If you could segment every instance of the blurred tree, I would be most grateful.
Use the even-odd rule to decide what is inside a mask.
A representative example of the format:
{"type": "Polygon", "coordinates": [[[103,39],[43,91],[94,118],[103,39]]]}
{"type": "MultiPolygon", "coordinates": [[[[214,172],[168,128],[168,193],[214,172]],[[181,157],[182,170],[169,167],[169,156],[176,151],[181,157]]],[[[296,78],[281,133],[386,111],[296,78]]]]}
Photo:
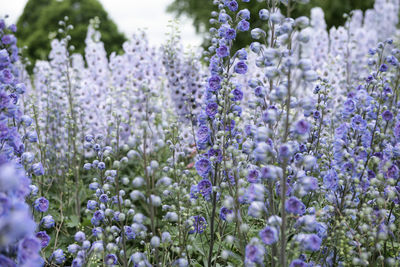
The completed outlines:
{"type": "Polygon", "coordinates": [[[101,22],[99,27],[106,50],[109,54],[113,51],[120,51],[122,43],[126,40],[125,36],[119,32],[115,23],[111,20],[101,4],[98,0],[29,0],[26,5],[22,14],[17,23],[18,30],[17,34],[19,45],[28,47],[26,52],[29,59],[33,62],[38,59],[47,59],[50,49],[50,43],[49,36],[57,34],[59,26],[58,22],[66,16],[69,18],[68,24],[72,24],[74,28],[70,33],[72,39],[70,44],[75,46],[75,51],[82,54],[84,53],[86,33],[91,18],[98,17],[101,22]]]}
{"type": "MultiPolygon", "coordinates": [[[[325,17],[328,27],[337,26],[343,24],[344,22],[343,14],[355,9],[360,9],[364,11],[369,8],[373,8],[374,0],[311,0],[307,5],[296,5],[296,8],[293,13],[293,17],[297,17],[303,15],[309,16],[312,7],[320,6],[325,11],[325,17]]],[[[193,19],[193,24],[198,33],[206,33],[211,26],[209,22],[211,11],[216,10],[216,6],[212,4],[213,0],[175,0],[168,6],[167,11],[174,14],[178,17],[182,15],[185,15],[193,19]]],[[[245,8],[249,9],[251,13],[251,18],[250,20],[251,28],[257,27],[261,27],[261,22],[258,17],[258,13],[260,9],[265,8],[265,1],[257,1],[253,0],[248,3],[242,3],[241,0],[237,0],[240,9],[245,8]]],[[[235,48],[243,47],[251,43],[252,41],[249,31],[245,33],[239,33],[237,36],[237,41],[235,44],[235,48]]],[[[203,43],[204,46],[208,45],[206,40],[203,43]]]]}

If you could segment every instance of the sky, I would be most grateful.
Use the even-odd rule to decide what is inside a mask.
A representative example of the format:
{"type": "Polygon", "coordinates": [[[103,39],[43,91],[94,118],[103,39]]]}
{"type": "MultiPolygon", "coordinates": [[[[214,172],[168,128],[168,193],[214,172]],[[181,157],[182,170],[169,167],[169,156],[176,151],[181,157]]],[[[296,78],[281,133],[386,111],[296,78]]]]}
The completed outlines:
{"type": "MultiPolygon", "coordinates": [[[[165,32],[167,32],[167,25],[169,20],[174,19],[173,15],[165,12],[166,8],[173,0],[99,0],[110,16],[118,26],[120,30],[125,33],[128,37],[139,28],[141,29],[146,28],[147,30],[149,40],[151,44],[158,45],[162,43],[165,39],[165,32]]],[[[0,18],[7,14],[9,15],[8,23],[14,23],[22,13],[27,0],[0,0],[0,18]]],[[[200,44],[201,40],[200,36],[196,35],[192,22],[189,18],[180,18],[180,27],[183,44],[188,45],[196,46],[200,44]]]]}

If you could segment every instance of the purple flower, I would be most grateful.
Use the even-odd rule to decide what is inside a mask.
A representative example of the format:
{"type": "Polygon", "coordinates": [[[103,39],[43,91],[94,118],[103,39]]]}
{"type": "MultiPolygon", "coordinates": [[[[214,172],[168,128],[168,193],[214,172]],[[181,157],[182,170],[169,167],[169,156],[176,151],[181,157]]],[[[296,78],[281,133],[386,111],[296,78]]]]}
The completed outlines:
{"type": "Polygon", "coordinates": [[[229,54],[229,48],[225,45],[221,45],[220,47],[216,49],[217,56],[221,58],[227,57],[229,54]]]}
{"type": "Polygon", "coordinates": [[[298,198],[294,197],[290,197],[286,202],[285,205],[286,211],[293,214],[300,215],[304,214],[305,210],[305,206],[298,198]]]}
{"type": "Polygon", "coordinates": [[[44,175],[44,170],[43,166],[41,162],[37,163],[32,165],[32,171],[35,176],[39,176],[44,175]]]}
{"type": "Polygon", "coordinates": [[[203,233],[207,226],[207,222],[206,222],[205,218],[199,215],[195,215],[197,216],[192,216],[190,219],[192,220],[193,224],[190,229],[188,233],[191,234],[195,233],[199,233],[199,234],[203,233]]]}
{"type": "Polygon", "coordinates": [[[86,240],[86,237],[84,232],[80,231],[78,231],[75,235],[74,237],[75,241],[80,242],[84,242],[82,241],[86,240]]]}
{"type": "Polygon", "coordinates": [[[226,35],[224,35],[227,40],[232,40],[236,38],[236,33],[235,29],[231,28],[227,28],[229,29],[226,29],[225,34],[226,35]]]}
{"type": "Polygon", "coordinates": [[[228,8],[233,12],[237,10],[238,8],[238,3],[234,0],[230,1],[228,4],[228,8]]]}
{"type": "Polygon", "coordinates": [[[221,149],[216,149],[210,148],[207,153],[207,155],[209,158],[213,156],[216,157],[217,161],[220,162],[221,162],[222,158],[222,153],[221,149]]]}
{"type": "Polygon", "coordinates": [[[50,258],[50,259],[54,260],[56,264],[61,264],[65,261],[65,257],[62,249],[58,249],[54,251],[50,258]]]}
{"type": "Polygon", "coordinates": [[[320,248],[322,240],[321,239],[318,235],[314,234],[304,234],[304,235],[301,239],[302,248],[308,251],[318,251],[320,248]]]}
{"type": "Polygon", "coordinates": [[[4,68],[8,66],[10,63],[10,59],[8,53],[6,49],[1,49],[0,52],[0,68],[4,68]]]}
{"type": "Polygon", "coordinates": [[[197,194],[199,193],[198,190],[198,186],[196,185],[191,185],[190,194],[190,198],[192,199],[196,199],[198,198],[197,194]]]}
{"type": "Polygon", "coordinates": [[[128,226],[124,226],[124,230],[126,238],[129,240],[135,239],[136,235],[132,227],[128,226]]]}
{"type": "Polygon", "coordinates": [[[102,194],[99,198],[99,201],[103,203],[107,203],[108,201],[108,196],[106,194],[102,194]]]}
{"type": "Polygon", "coordinates": [[[267,245],[271,245],[277,242],[279,237],[277,229],[274,227],[266,226],[264,229],[259,232],[259,235],[262,241],[267,245]]]}
{"type": "Polygon", "coordinates": [[[306,121],[305,120],[301,120],[296,123],[295,128],[296,133],[300,134],[298,135],[303,135],[309,132],[310,128],[310,124],[306,121]]]}
{"type": "Polygon", "coordinates": [[[355,115],[352,120],[351,123],[352,128],[355,130],[360,131],[364,131],[366,129],[367,123],[360,115],[355,115]]]}
{"type": "Polygon", "coordinates": [[[308,267],[308,264],[305,262],[299,259],[297,259],[293,260],[290,264],[289,267],[308,267]]]}
{"type": "Polygon", "coordinates": [[[344,114],[347,115],[353,113],[355,111],[356,105],[355,101],[351,99],[347,99],[349,100],[345,101],[343,105],[344,105],[344,114]]]}
{"type": "Polygon", "coordinates": [[[1,40],[4,45],[7,45],[15,43],[16,40],[15,36],[14,36],[10,34],[7,34],[3,36],[1,40]]]}
{"type": "Polygon", "coordinates": [[[18,259],[20,266],[24,263],[35,261],[38,257],[40,260],[40,256],[38,254],[41,248],[41,244],[37,238],[25,238],[19,243],[18,250],[18,259]]]}
{"type": "Polygon", "coordinates": [[[243,93],[239,86],[238,86],[233,90],[232,89],[231,94],[234,96],[230,99],[232,99],[232,101],[241,101],[243,98],[243,93]]]}
{"type": "Polygon", "coordinates": [[[0,72],[0,81],[5,84],[11,84],[13,82],[14,78],[14,77],[10,70],[6,68],[1,71],[0,72]]]}
{"type": "Polygon", "coordinates": [[[78,250],[79,250],[80,246],[76,244],[72,244],[70,245],[69,245],[67,249],[69,253],[75,254],[78,250]]]}
{"type": "Polygon", "coordinates": [[[211,170],[212,165],[210,160],[209,160],[205,158],[202,158],[196,162],[195,165],[196,170],[199,175],[204,178],[208,176],[208,175],[211,170]]]}
{"type": "Polygon", "coordinates": [[[54,227],[55,222],[52,216],[50,215],[46,215],[48,216],[44,216],[41,221],[40,224],[44,226],[42,227],[48,228],[46,229],[54,227]]]}
{"type": "Polygon", "coordinates": [[[250,170],[247,177],[248,182],[253,183],[258,183],[260,179],[260,172],[258,170],[254,169],[252,170],[250,170]]]}
{"type": "Polygon", "coordinates": [[[385,174],[385,177],[388,179],[397,179],[399,176],[399,168],[395,165],[391,165],[388,169],[385,174]]]}
{"type": "Polygon", "coordinates": [[[227,215],[232,214],[233,214],[233,210],[231,210],[225,207],[222,207],[220,210],[220,217],[223,221],[227,221],[226,220],[227,215]]]}
{"type": "Polygon", "coordinates": [[[118,260],[116,255],[114,254],[108,254],[105,258],[106,265],[110,265],[112,266],[117,264],[118,260]]]}
{"type": "Polygon", "coordinates": [[[379,69],[379,71],[384,72],[386,72],[388,70],[388,66],[386,64],[382,64],[379,69]]]}
{"type": "Polygon", "coordinates": [[[96,208],[97,204],[97,202],[93,200],[89,200],[87,203],[87,209],[92,210],[94,210],[96,208]]]}
{"type": "Polygon", "coordinates": [[[391,111],[387,110],[383,112],[382,115],[383,120],[387,121],[391,121],[393,118],[393,113],[391,111]]]}
{"type": "Polygon", "coordinates": [[[280,157],[284,159],[288,159],[292,154],[292,150],[290,146],[291,145],[286,144],[282,144],[279,148],[279,153],[280,157]]]}
{"type": "Polygon", "coordinates": [[[42,212],[46,212],[48,210],[49,206],[49,202],[46,198],[42,197],[41,197],[37,199],[36,199],[34,203],[34,206],[36,210],[42,212]]]}
{"type": "Polygon", "coordinates": [[[264,260],[265,250],[264,246],[263,246],[259,244],[249,244],[246,246],[245,253],[245,260],[248,262],[262,264],[264,260]]]}
{"type": "Polygon", "coordinates": [[[338,184],[338,178],[336,172],[333,170],[329,170],[327,174],[323,177],[323,183],[326,188],[326,189],[335,190],[337,188],[338,184]]]}
{"type": "Polygon", "coordinates": [[[204,196],[202,197],[207,197],[211,194],[212,190],[212,183],[207,179],[203,179],[205,180],[200,181],[197,186],[198,192],[204,196]]]}
{"type": "Polygon", "coordinates": [[[214,117],[218,111],[218,104],[214,102],[209,102],[206,107],[205,110],[205,111],[207,115],[208,116],[212,118],[214,118],[214,117]]]}
{"type": "Polygon", "coordinates": [[[215,75],[211,77],[210,77],[208,81],[209,89],[211,91],[216,91],[220,89],[221,87],[220,82],[221,84],[221,78],[219,76],[215,75]]]}
{"type": "Polygon", "coordinates": [[[250,23],[244,19],[243,19],[240,21],[239,22],[237,26],[238,30],[244,32],[244,31],[248,31],[250,27],[250,23]]]}
{"type": "Polygon", "coordinates": [[[98,221],[102,221],[105,217],[104,216],[104,212],[100,210],[98,210],[94,212],[93,217],[94,219],[98,221]]]}
{"type": "Polygon", "coordinates": [[[235,65],[234,70],[236,73],[241,74],[245,74],[247,72],[248,68],[245,62],[241,60],[242,61],[240,61],[235,65]]]}
{"type": "Polygon", "coordinates": [[[47,247],[50,241],[50,236],[45,232],[47,231],[41,231],[36,233],[36,238],[38,238],[40,240],[41,248],[43,248],[47,247]]]}

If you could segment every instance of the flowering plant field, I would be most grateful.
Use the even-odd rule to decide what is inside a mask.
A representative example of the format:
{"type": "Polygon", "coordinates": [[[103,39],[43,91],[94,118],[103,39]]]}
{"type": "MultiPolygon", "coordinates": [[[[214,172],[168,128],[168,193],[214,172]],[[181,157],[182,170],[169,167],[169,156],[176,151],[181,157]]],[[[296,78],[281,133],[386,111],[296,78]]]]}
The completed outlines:
{"type": "MultiPolygon", "coordinates": [[[[52,40],[49,61],[37,61],[32,75],[25,72],[26,62],[19,55],[14,25],[8,26],[0,19],[0,266],[400,266],[400,40],[397,28],[400,3],[396,0],[376,0],[375,7],[364,14],[356,10],[346,16],[346,25],[327,30],[321,8],[313,8],[310,17],[291,18],[292,11],[307,0],[265,0],[265,6],[257,15],[239,7],[237,0],[215,0],[215,10],[210,15],[209,50],[184,49],[180,43],[179,27],[171,22],[167,41],[162,47],[149,46],[144,32],[139,32],[123,45],[123,54],[114,53],[108,58],[98,30],[98,20],[92,21],[87,34],[85,56],[73,53],[67,16],[59,25],[63,38],[52,40]],[[233,52],[233,45],[238,34],[250,34],[254,40],[250,46],[233,52]],[[255,28],[248,22],[250,16],[257,16],[262,27],[255,28]]],[[[239,6],[252,5],[249,0],[239,6]]]]}

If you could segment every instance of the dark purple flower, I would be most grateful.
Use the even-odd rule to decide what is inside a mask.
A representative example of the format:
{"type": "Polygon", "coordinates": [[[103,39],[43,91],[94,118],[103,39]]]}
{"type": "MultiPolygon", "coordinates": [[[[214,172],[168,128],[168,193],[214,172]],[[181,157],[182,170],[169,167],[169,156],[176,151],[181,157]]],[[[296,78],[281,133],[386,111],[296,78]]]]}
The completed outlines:
{"type": "Polygon", "coordinates": [[[227,40],[231,40],[235,39],[236,35],[236,33],[235,29],[231,28],[228,28],[225,33],[225,37],[227,40]]]}
{"type": "Polygon", "coordinates": [[[41,248],[43,248],[47,247],[50,241],[50,236],[45,232],[47,231],[41,231],[36,233],[36,237],[40,240],[41,248]]]}
{"type": "Polygon", "coordinates": [[[132,227],[128,226],[124,226],[124,232],[127,239],[128,240],[130,240],[135,239],[136,235],[132,227]]]}
{"type": "Polygon", "coordinates": [[[222,207],[220,210],[220,218],[225,221],[226,221],[226,216],[229,214],[233,214],[233,210],[231,210],[225,207],[222,207]]]}
{"type": "Polygon", "coordinates": [[[214,102],[209,102],[206,107],[205,110],[205,111],[207,115],[208,116],[212,118],[214,118],[214,117],[218,111],[218,104],[214,102]]]}
{"type": "Polygon", "coordinates": [[[103,203],[107,203],[108,201],[108,196],[106,194],[102,194],[99,198],[99,201],[103,203]]]}
{"type": "Polygon", "coordinates": [[[49,202],[46,198],[42,197],[41,197],[37,199],[36,199],[34,203],[34,206],[36,210],[42,212],[46,212],[48,210],[49,206],[49,202]]]}
{"type": "Polygon", "coordinates": [[[351,123],[352,128],[355,130],[360,131],[364,131],[366,129],[367,123],[360,115],[355,115],[352,120],[351,123]]]}
{"type": "Polygon", "coordinates": [[[293,214],[300,215],[304,214],[305,210],[305,206],[298,198],[294,197],[290,197],[286,202],[285,205],[286,211],[293,214]]]}
{"type": "Polygon", "coordinates": [[[212,148],[210,148],[207,153],[207,155],[209,158],[213,156],[216,157],[218,162],[221,162],[222,158],[222,153],[221,149],[216,149],[216,150],[212,148]]]}
{"type": "Polygon", "coordinates": [[[245,74],[247,72],[248,68],[246,63],[245,62],[241,60],[242,61],[240,61],[235,65],[234,70],[236,73],[241,74],[245,74]]]}
{"type": "Polygon", "coordinates": [[[233,0],[228,3],[228,7],[232,12],[237,11],[238,7],[238,3],[234,0],[233,0]]]}
{"type": "Polygon", "coordinates": [[[252,183],[256,183],[259,182],[260,176],[260,172],[258,170],[254,169],[252,170],[250,170],[247,177],[248,182],[252,183]]]}
{"type": "Polygon", "coordinates": [[[227,46],[223,45],[220,46],[220,47],[216,49],[216,54],[217,52],[218,57],[223,58],[228,56],[229,54],[229,50],[227,46]]]}
{"type": "Polygon", "coordinates": [[[262,241],[267,245],[271,245],[277,242],[279,237],[277,229],[274,227],[266,226],[264,229],[259,232],[259,235],[262,241]]]}
{"type": "Polygon", "coordinates": [[[211,170],[212,165],[210,160],[209,160],[205,158],[201,158],[203,159],[199,159],[195,164],[195,167],[197,172],[200,176],[204,178],[208,176],[208,175],[211,170]]]}
{"type": "Polygon", "coordinates": [[[202,197],[209,197],[212,191],[212,184],[208,179],[204,179],[198,183],[197,188],[198,192],[204,196],[202,197]]]}
{"type": "Polygon", "coordinates": [[[216,91],[220,89],[221,87],[220,82],[221,84],[221,78],[219,76],[215,75],[211,77],[210,77],[208,81],[209,89],[211,91],[216,91]]]}
{"type": "Polygon", "coordinates": [[[238,86],[233,90],[232,89],[231,94],[234,96],[230,99],[232,99],[232,101],[241,101],[243,98],[243,93],[239,86],[238,86]]]}
{"type": "Polygon", "coordinates": [[[391,111],[387,110],[383,112],[382,115],[383,120],[387,121],[391,121],[393,118],[393,113],[391,111]]]}
{"type": "Polygon", "coordinates": [[[207,222],[206,222],[205,218],[199,215],[195,215],[197,216],[192,216],[190,219],[192,220],[193,224],[190,229],[188,233],[191,234],[195,233],[199,233],[199,234],[203,233],[207,226],[207,222]]]}
{"type": "Polygon", "coordinates": [[[386,64],[382,64],[379,69],[379,71],[384,72],[386,72],[388,70],[388,66],[386,64]]]}

